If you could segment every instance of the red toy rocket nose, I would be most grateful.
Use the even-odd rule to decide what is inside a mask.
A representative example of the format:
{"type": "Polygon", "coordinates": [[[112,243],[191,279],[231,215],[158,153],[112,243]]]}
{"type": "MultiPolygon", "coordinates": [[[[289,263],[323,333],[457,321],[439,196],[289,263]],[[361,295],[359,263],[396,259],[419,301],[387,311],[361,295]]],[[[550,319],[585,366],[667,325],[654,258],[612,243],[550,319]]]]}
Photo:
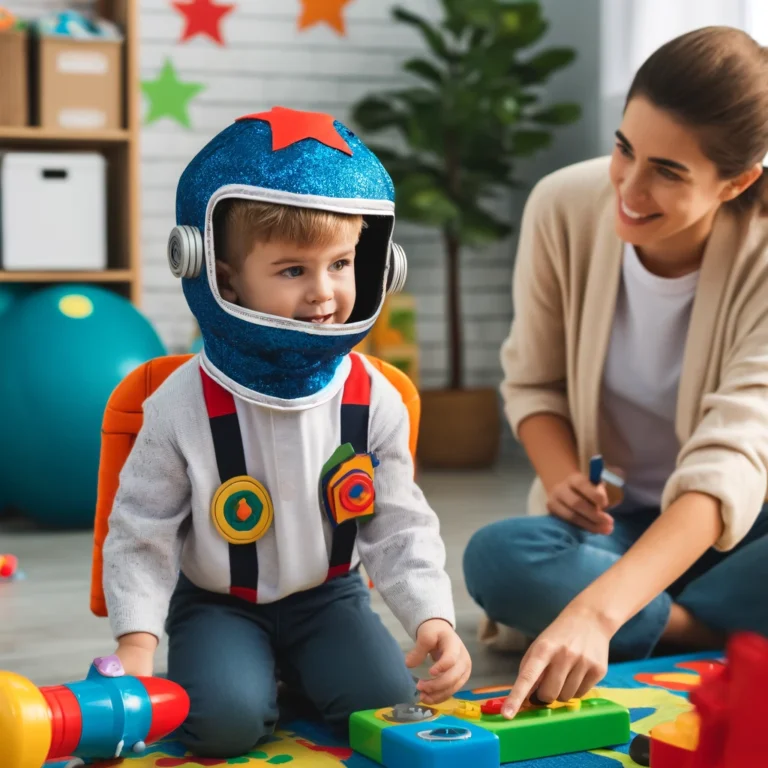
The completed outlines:
{"type": "Polygon", "coordinates": [[[149,678],[143,677],[138,678],[144,686],[152,704],[152,718],[149,732],[145,741],[149,744],[166,736],[172,732],[182,724],[188,715],[190,705],[189,698],[185,690],[175,683],[165,679],[153,677],[149,678]]]}

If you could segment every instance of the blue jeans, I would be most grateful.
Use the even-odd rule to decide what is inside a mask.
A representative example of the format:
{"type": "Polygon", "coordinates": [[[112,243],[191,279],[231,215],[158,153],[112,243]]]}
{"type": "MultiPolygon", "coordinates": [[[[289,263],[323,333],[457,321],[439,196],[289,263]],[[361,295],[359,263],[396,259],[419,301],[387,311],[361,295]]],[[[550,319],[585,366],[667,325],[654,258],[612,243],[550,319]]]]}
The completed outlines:
{"type": "Polygon", "coordinates": [[[185,688],[190,698],[190,714],[175,737],[197,756],[225,758],[243,755],[272,733],[278,720],[277,678],[305,698],[330,726],[345,735],[349,716],[354,711],[375,709],[415,700],[418,693],[399,646],[370,606],[370,594],[359,573],[355,571],[316,587],[271,604],[253,605],[240,599],[199,589],[182,575],[172,599],[166,628],[169,636],[168,677],[185,688]]]}
{"type": "MultiPolygon", "coordinates": [[[[614,509],[615,527],[611,536],[592,534],[554,517],[525,517],[506,519],[481,528],[471,539],[464,554],[464,574],[469,593],[490,618],[501,624],[512,627],[531,637],[536,637],[556,618],[566,605],[626,552],[660,514],[658,508],[626,508],[614,509]]],[[[636,659],[650,656],[665,629],[673,602],[679,603],[710,628],[727,633],[747,629],[768,635],[768,601],[765,596],[765,586],[768,581],[768,509],[766,505],[746,538],[733,550],[723,553],[710,549],[678,580],[623,626],[611,640],[611,658],[636,659]]]]}

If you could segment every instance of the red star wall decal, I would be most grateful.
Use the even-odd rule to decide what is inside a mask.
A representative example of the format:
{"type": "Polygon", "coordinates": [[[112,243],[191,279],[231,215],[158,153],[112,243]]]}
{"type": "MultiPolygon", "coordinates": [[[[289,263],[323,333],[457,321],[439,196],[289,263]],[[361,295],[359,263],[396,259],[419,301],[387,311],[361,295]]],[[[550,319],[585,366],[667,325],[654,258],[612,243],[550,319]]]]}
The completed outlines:
{"type": "Polygon", "coordinates": [[[173,6],[186,17],[186,26],[181,39],[184,42],[200,34],[206,35],[220,45],[224,44],[220,28],[221,19],[236,8],[234,4],[214,4],[213,0],[192,0],[188,2],[172,2],[173,6]]]}
{"type": "Polygon", "coordinates": [[[270,111],[251,114],[238,118],[238,121],[251,120],[262,120],[269,123],[272,131],[272,150],[277,151],[305,139],[314,139],[329,147],[337,149],[351,156],[353,151],[334,126],[334,117],[328,114],[315,112],[300,111],[282,107],[273,107],[270,111]]]}
{"type": "Polygon", "coordinates": [[[341,35],[346,35],[345,21],[343,15],[343,8],[353,0],[301,0],[302,6],[302,12],[299,18],[298,25],[300,30],[322,22],[327,24],[341,35]]]}

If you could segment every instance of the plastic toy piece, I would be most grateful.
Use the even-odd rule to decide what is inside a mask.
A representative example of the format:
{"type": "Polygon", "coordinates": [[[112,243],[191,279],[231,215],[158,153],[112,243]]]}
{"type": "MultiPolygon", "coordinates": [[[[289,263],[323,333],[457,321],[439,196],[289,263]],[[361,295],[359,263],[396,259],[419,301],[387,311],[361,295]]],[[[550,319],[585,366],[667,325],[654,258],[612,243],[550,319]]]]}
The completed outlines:
{"type": "Polygon", "coordinates": [[[398,704],[391,710],[391,721],[398,723],[423,722],[434,717],[436,713],[432,708],[416,704],[398,704]]]}
{"type": "Polygon", "coordinates": [[[7,554],[0,554],[0,581],[11,580],[18,575],[18,558],[13,555],[7,554]]]}
{"type": "Polygon", "coordinates": [[[114,655],[106,657],[98,657],[94,660],[93,665],[102,676],[109,677],[118,677],[124,675],[124,669],[118,656],[114,655]]]}
{"type": "Polygon", "coordinates": [[[481,706],[481,713],[488,715],[500,715],[505,699],[503,698],[495,698],[485,701],[481,706]]]}
{"type": "Polygon", "coordinates": [[[628,709],[603,699],[591,698],[537,707],[531,705],[521,710],[513,720],[508,720],[499,713],[504,699],[497,698],[479,702],[462,702],[449,716],[424,705],[406,705],[412,710],[420,710],[421,722],[403,722],[403,706],[355,713],[350,718],[350,745],[355,751],[388,768],[450,768],[470,765],[474,768],[499,768],[500,764],[615,746],[628,743],[630,736],[630,718],[628,709]],[[434,731],[432,739],[418,734],[434,731]]]}
{"type": "Polygon", "coordinates": [[[85,680],[60,686],[38,688],[27,679],[10,672],[0,672],[0,767],[5,768],[41,768],[46,761],[60,761],[61,765],[81,765],[83,760],[116,758],[128,752],[140,753],[150,744],[168,735],[185,720],[189,710],[189,698],[181,687],[166,679],[125,676],[116,656],[95,660],[85,680]]]}
{"type": "Polygon", "coordinates": [[[704,676],[700,685],[691,692],[690,699],[694,706],[694,711],[682,714],[675,721],[657,726],[650,732],[650,764],[652,768],[730,768],[765,765],[764,725],[768,715],[768,705],[765,701],[764,692],[768,687],[768,639],[756,634],[742,633],[732,637],[728,645],[727,664],[713,670],[704,676]]]}
{"type": "Polygon", "coordinates": [[[577,705],[571,702],[563,704],[558,703],[545,707],[523,710],[511,721],[500,715],[483,717],[481,725],[497,735],[500,740],[501,763],[538,758],[615,746],[627,743],[630,738],[630,717],[627,709],[604,699],[593,698],[583,700],[577,705]]]}
{"type": "Polygon", "coordinates": [[[465,768],[470,765],[474,768],[499,767],[499,741],[494,735],[473,723],[448,716],[441,716],[437,722],[426,724],[411,724],[388,728],[382,737],[382,764],[390,768],[437,768],[465,768]]]}
{"type": "Polygon", "coordinates": [[[647,768],[650,764],[650,738],[644,734],[638,734],[631,742],[629,750],[629,755],[632,760],[639,765],[647,768]]]}
{"type": "Polygon", "coordinates": [[[675,766],[675,768],[690,768],[692,756],[696,749],[699,733],[699,720],[695,712],[686,712],[679,716],[675,721],[657,726],[651,731],[649,756],[650,760],[648,764],[654,766],[675,766]]]}
{"type": "Polygon", "coordinates": [[[466,719],[479,720],[482,714],[481,710],[481,706],[473,702],[463,701],[454,710],[453,715],[459,718],[466,719]]]}

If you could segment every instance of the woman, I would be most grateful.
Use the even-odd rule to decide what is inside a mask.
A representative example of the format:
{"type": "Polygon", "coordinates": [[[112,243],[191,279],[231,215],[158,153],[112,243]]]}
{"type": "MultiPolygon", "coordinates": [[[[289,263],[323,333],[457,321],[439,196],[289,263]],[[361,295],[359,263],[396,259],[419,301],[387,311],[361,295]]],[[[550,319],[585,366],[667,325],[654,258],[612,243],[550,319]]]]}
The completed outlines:
{"type": "Polygon", "coordinates": [[[515,319],[502,351],[506,413],[536,472],[528,516],[500,521],[477,532],[468,545],[464,562],[468,591],[492,620],[533,638],[503,712],[511,718],[530,694],[547,703],[583,695],[604,676],[609,656],[647,657],[660,642],[698,648],[719,646],[727,632],[744,628],[768,633],[768,511],[762,511],[768,482],[768,195],[762,174],[768,143],[768,53],[746,34],[730,28],[703,28],[667,43],[644,63],[631,86],[612,156],[571,166],[542,180],[533,191],[524,212],[514,285],[515,319]],[[591,455],[599,454],[625,477],[624,500],[611,509],[605,484],[593,485],[585,475],[591,455]]]}

